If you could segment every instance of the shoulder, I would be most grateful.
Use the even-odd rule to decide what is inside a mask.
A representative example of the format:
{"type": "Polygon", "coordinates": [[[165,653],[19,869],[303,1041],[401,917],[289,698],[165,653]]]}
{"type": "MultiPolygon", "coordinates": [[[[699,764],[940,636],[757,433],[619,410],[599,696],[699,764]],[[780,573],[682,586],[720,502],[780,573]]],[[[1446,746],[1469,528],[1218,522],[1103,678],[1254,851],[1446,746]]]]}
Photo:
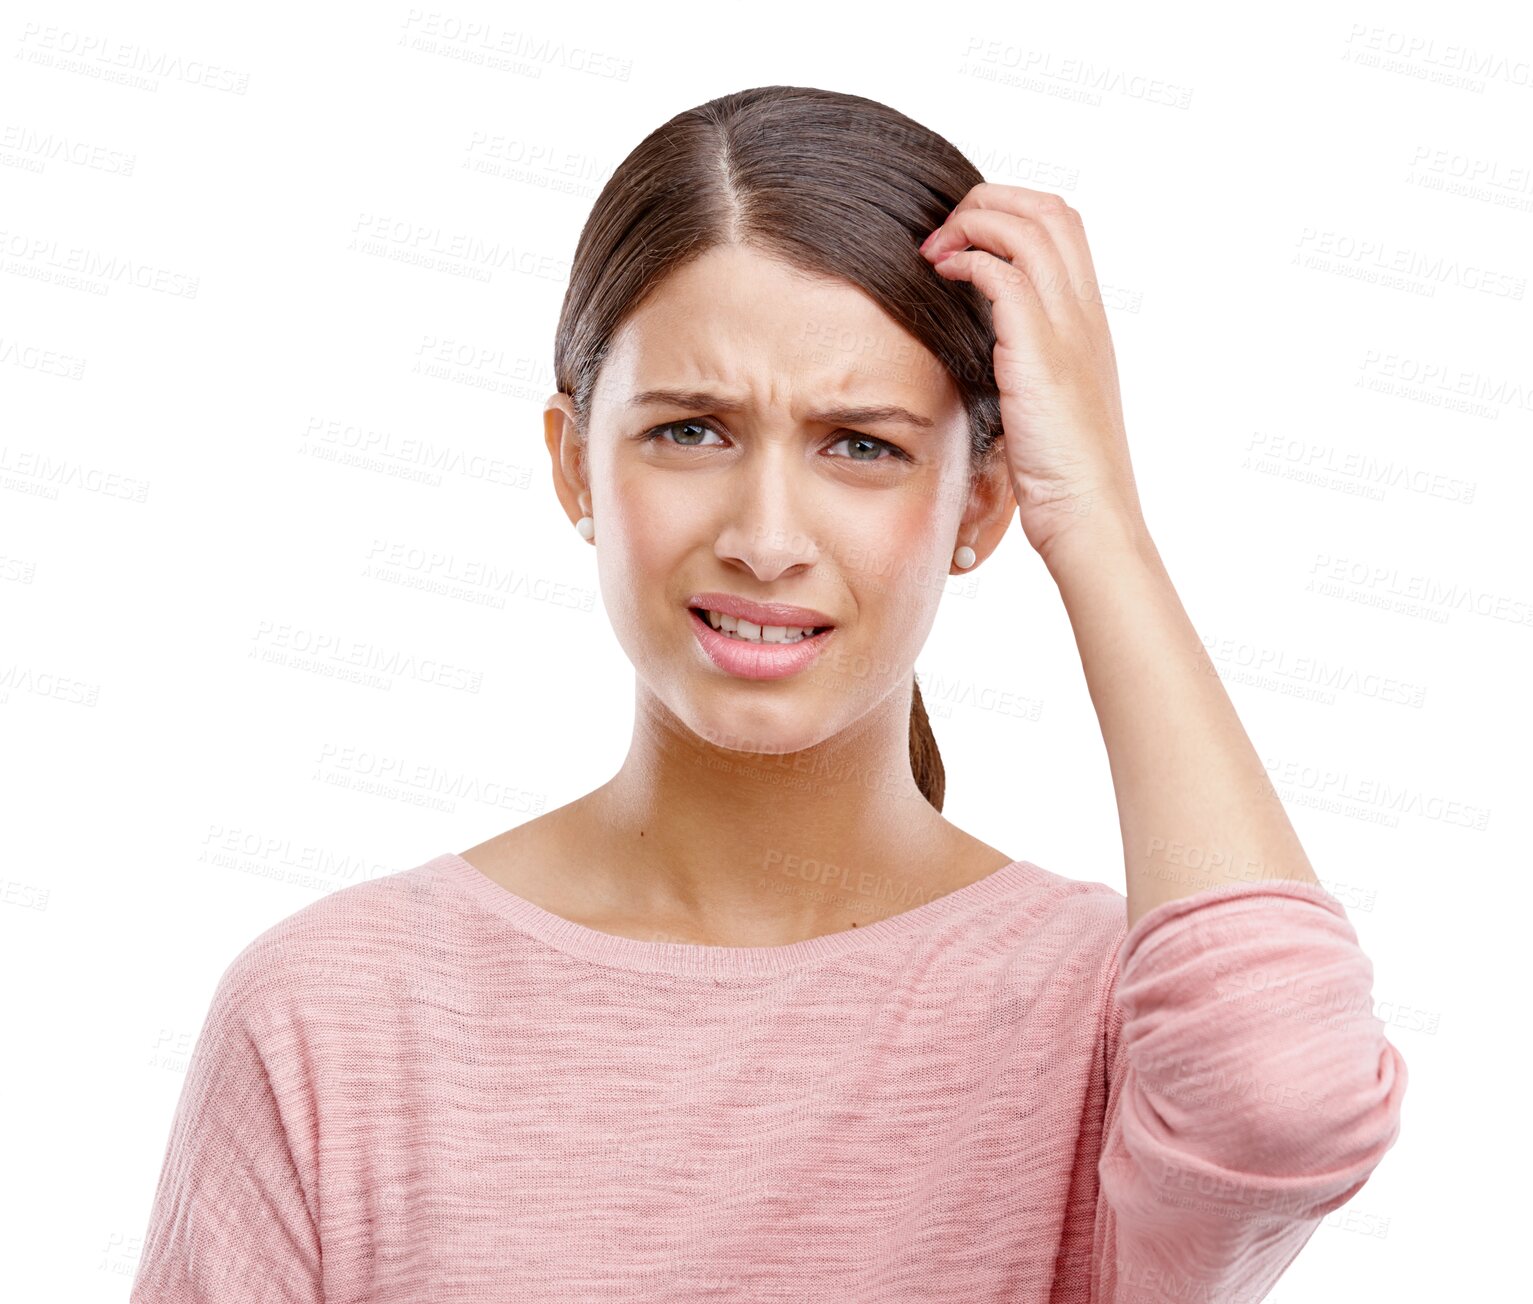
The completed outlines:
{"type": "Polygon", "coordinates": [[[1044,908],[1037,943],[1051,958],[1050,989],[1060,1007],[1069,1008],[1080,1022],[1063,1026],[1060,1036],[1091,1052],[1095,1066],[1093,1073],[1099,1088],[1098,1108],[1107,1109],[1123,1071],[1122,1044],[1123,1011],[1119,999],[1122,947],[1129,932],[1126,893],[1096,880],[1075,879],[1032,865],[1044,908]]]}
{"type": "Polygon", "coordinates": [[[1111,963],[1127,930],[1127,900],[1124,893],[1103,882],[1069,877],[1029,861],[1023,861],[1031,876],[1030,917],[1036,920],[1037,927],[1073,939],[1084,952],[1099,955],[1111,963]]]}
{"type": "Polygon", "coordinates": [[[242,1013],[248,1022],[265,1022],[274,1018],[297,1018],[350,1004],[376,1003],[407,984],[422,955],[444,944],[440,887],[432,860],[420,865],[343,887],[308,904],[260,932],[238,952],[220,976],[214,1002],[242,1013]]]}
{"type": "Polygon", "coordinates": [[[1126,894],[1097,880],[1073,878],[1025,860],[1031,884],[1008,939],[1014,966],[1049,993],[1055,1009],[1073,1011],[1094,1034],[1110,1041],[1115,1029],[1120,950],[1128,929],[1126,894]]]}
{"type": "Polygon", "coordinates": [[[983,891],[972,898],[976,907],[941,920],[938,936],[954,965],[987,989],[1030,1011],[1035,1018],[1049,1014],[1073,1025],[1103,1024],[1108,1016],[1111,990],[1116,980],[1116,956],[1127,927],[1127,896],[1105,883],[1072,877],[1023,859],[1010,867],[996,892],[983,891]]]}

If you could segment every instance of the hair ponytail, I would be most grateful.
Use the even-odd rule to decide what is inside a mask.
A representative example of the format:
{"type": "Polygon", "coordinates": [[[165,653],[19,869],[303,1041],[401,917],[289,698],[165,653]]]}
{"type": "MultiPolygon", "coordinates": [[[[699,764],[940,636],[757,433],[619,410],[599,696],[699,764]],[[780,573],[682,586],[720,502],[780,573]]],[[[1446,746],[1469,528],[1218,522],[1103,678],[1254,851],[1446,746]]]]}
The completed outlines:
{"type": "Polygon", "coordinates": [[[909,735],[909,751],[912,773],[921,792],[938,812],[942,810],[945,793],[945,772],[938,747],[924,705],[918,681],[913,677],[912,705],[909,735]]]}

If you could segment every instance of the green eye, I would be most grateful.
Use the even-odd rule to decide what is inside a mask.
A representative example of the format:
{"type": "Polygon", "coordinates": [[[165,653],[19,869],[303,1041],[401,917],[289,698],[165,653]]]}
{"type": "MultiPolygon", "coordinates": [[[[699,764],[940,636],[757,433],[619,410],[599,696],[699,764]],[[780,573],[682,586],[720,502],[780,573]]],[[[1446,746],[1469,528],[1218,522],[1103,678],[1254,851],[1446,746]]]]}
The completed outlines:
{"type": "Polygon", "coordinates": [[[902,450],[891,444],[866,435],[852,433],[837,441],[837,444],[848,443],[859,443],[866,446],[872,446],[876,455],[867,457],[853,455],[846,460],[868,461],[889,460],[906,457],[902,450]],[[892,456],[888,459],[880,458],[876,454],[878,449],[887,449],[892,456]]]}
{"type": "MultiPolygon", "coordinates": [[[[717,435],[717,430],[706,421],[691,419],[666,424],[652,430],[645,435],[645,440],[661,440],[668,431],[690,429],[698,431],[711,431],[717,435]]],[[[693,442],[690,438],[684,441],[680,440],[668,441],[683,447],[704,446],[698,442],[693,442]]]]}
{"type": "MultiPolygon", "coordinates": [[[[678,447],[696,447],[719,446],[703,442],[708,431],[723,438],[721,432],[709,421],[702,419],[688,419],[660,425],[642,435],[644,442],[666,442],[678,447]],[[669,438],[670,432],[688,431],[685,437],[669,438]]],[[[837,440],[829,448],[853,442],[872,450],[872,456],[854,454],[838,460],[873,462],[888,460],[912,461],[910,456],[892,443],[856,432],[851,432],[837,440]],[[888,450],[889,457],[878,456],[879,450],[888,450]]]]}

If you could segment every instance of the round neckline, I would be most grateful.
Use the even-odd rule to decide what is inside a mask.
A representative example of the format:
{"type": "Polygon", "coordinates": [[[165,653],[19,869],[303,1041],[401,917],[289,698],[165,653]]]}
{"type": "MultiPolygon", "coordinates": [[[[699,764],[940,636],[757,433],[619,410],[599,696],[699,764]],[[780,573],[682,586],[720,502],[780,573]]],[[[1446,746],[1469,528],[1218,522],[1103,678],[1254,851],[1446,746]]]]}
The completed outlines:
{"type": "Polygon", "coordinates": [[[734,947],[664,941],[646,941],[598,930],[555,914],[504,887],[455,852],[445,852],[428,862],[427,868],[466,893],[474,902],[561,951],[601,964],[635,971],[697,976],[755,976],[779,974],[837,957],[871,944],[915,932],[952,913],[1002,899],[1022,885],[1038,881],[1043,871],[1029,861],[1017,859],[956,890],[870,924],[780,945],[734,947]]]}

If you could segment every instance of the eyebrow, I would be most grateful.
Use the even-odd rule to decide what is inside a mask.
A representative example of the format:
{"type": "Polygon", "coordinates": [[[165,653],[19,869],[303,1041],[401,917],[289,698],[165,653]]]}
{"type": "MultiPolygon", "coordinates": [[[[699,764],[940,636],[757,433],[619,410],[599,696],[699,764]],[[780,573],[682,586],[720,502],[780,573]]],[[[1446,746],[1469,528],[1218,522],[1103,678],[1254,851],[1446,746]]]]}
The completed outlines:
{"type": "MultiPolygon", "coordinates": [[[[936,424],[934,420],[898,405],[881,404],[830,408],[809,414],[808,420],[835,425],[885,424],[896,423],[923,430],[933,430],[936,424]]],[[[741,410],[745,405],[731,398],[705,390],[666,388],[651,388],[633,395],[629,401],[632,406],[671,406],[695,410],[702,409],[729,412],[741,410]]]]}

